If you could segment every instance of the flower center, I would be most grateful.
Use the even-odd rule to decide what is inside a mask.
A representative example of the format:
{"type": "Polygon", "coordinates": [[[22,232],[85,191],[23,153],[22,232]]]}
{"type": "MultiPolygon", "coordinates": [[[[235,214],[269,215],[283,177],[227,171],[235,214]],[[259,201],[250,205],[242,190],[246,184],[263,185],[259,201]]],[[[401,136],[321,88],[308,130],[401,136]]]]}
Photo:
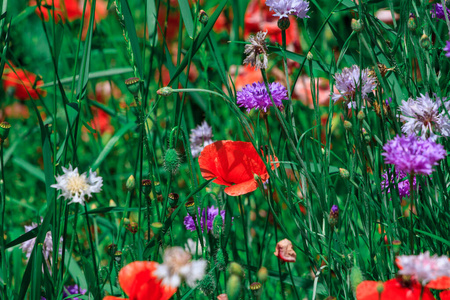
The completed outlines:
{"type": "Polygon", "coordinates": [[[72,176],[67,179],[67,189],[72,195],[73,196],[77,194],[89,189],[89,185],[86,181],[86,179],[82,177],[78,174],[77,174],[73,176],[72,176]]]}

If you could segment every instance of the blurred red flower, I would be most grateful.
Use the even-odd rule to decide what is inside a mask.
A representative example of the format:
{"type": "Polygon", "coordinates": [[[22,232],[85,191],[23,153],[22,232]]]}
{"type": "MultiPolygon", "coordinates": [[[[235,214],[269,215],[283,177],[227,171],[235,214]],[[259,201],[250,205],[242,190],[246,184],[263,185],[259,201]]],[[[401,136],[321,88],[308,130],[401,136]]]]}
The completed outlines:
{"type": "MultiPolygon", "coordinates": [[[[259,183],[255,179],[255,175],[259,176],[262,182],[265,182],[269,177],[266,166],[251,143],[247,142],[233,141],[226,141],[218,141],[209,145],[204,148],[199,157],[199,163],[202,176],[207,180],[216,178],[213,182],[222,185],[226,185],[225,192],[231,196],[237,196],[249,193],[257,189],[259,183]]],[[[275,156],[273,160],[278,160],[275,156]]],[[[271,169],[274,169],[274,164],[271,169]]]]}
{"type": "MultiPolygon", "coordinates": [[[[165,300],[171,298],[177,289],[172,287],[162,285],[160,280],[152,273],[157,269],[158,263],[145,261],[137,261],[129,264],[122,268],[119,274],[119,282],[123,291],[128,295],[130,300],[165,300]]],[[[107,296],[102,300],[122,300],[126,298],[122,298],[111,296],[107,296]]]]}
{"type": "Polygon", "coordinates": [[[9,89],[13,89],[15,98],[22,100],[35,99],[39,98],[38,94],[44,95],[45,93],[42,89],[34,88],[35,84],[43,84],[42,80],[37,80],[37,76],[30,72],[22,70],[13,66],[14,72],[6,63],[2,79],[3,88],[7,93],[9,89]]]}
{"type": "MultiPolygon", "coordinates": [[[[79,19],[83,18],[83,9],[85,1],[83,0],[41,0],[41,7],[42,15],[45,21],[49,21],[51,15],[53,17],[53,12],[49,9],[42,5],[46,5],[50,7],[53,3],[55,9],[54,14],[55,21],[61,19],[64,21],[68,20],[70,22],[79,19]]],[[[107,3],[100,0],[97,0],[95,10],[95,19],[97,22],[106,17],[107,13],[107,3]]],[[[85,14],[84,16],[86,21],[88,21],[90,14],[91,6],[89,1],[87,1],[86,6],[85,14]]],[[[38,5],[36,0],[30,0],[29,5],[32,6],[38,5]]],[[[40,8],[36,8],[36,12],[38,16],[41,16],[40,8]]]]}
{"type": "Polygon", "coordinates": [[[416,280],[410,281],[404,281],[400,277],[389,280],[384,283],[380,283],[376,281],[364,281],[358,285],[356,292],[356,296],[357,300],[420,300],[418,299],[427,300],[435,300],[435,298],[428,288],[424,286],[422,298],[420,298],[422,291],[422,287],[416,280]],[[379,297],[379,293],[377,288],[379,284],[382,284],[383,290],[381,293],[381,297],[379,297]]]}

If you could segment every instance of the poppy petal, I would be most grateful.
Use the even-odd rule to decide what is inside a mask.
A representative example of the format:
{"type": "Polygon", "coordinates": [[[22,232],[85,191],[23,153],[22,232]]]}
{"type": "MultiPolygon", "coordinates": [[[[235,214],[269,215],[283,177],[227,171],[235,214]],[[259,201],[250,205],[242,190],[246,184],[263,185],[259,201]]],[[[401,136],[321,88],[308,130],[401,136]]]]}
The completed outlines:
{"type": "Polygon", "coordinates": [[[362,281],[357,287],[356,292],[356,296],[357,300],[379,300],[379,292],[378,294],[377,288],[378,282],[376,281],[362,281]]]}
{"type": "Polygon", "coordinates": [[[231,196],[238,196],[246,194],[252,192],[256,190],[258,186],[258,182],[256,180],[252,179],[235,185],[230,186],[224,189],[225,193],[231,196]]]}
{"type": "MultiPolygon", "coordinates": [[[[218,164],[216,159],[218,158],[218,153],[223,146],[232,141],[218,141],[206,146],[205,146],[200,155],[198,161],[200,167],[201,173],[204,179],[209,180],[218,177],[218,172],[217,168],[218,164]]],[[[214,182],[218,184],[226,185],[230,185],[230,183],[226,182],[221,178],[217,178],[214,182]]]]}
{"type": "Polygon", "coordinates": [[[113,296],[107,296],[102,299],[104,300],[127,300],[129,299],[123,298],[121,298],[113,296]]]}
{"type": "Polygon", "coordinates": [[[406,287],[400,280],[395,278],[387,281],[384,284],[384,288],[381,300],[420,300],[418,299],[425,300],[435,300],[435,298],[428,288],[425,287],[422,294],[422,286],[418,282],[414,281],[410,285],[406,287]],[[421,299],[421,294],[423,295],[421,299]]]}
{"type": "Polygon", "coordinates": [[[450,300],[450,290],[446,290],[448,291],[444,291],[439,294],[441,300],[450,300]]]}
{"type": "Polygon", "coordinates": [[[443,276],[431,281],[426,285],[427,288],[434,289],[442,290],[450,288],[450,277],[444,276],[443,276]]]}

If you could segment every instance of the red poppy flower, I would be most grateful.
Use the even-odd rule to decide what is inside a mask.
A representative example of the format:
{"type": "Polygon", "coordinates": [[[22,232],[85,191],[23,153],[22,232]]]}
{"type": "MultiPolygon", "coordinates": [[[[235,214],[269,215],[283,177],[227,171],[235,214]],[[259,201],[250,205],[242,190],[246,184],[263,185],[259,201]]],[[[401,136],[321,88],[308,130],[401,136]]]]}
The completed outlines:
{"type": "MultiPolygon", "coordinates": [[[[160,280],[152,274],[157,269],[158,263],[145,261],[135,261],[122,268],[119,274],[119,282],[124,292],[128,295],[130,300],[165,300],[170,298],[175,293],[177,289],[172,287],[162,285],[160,280]]],[[[126,298],[120,298],[112,296],[107,296],[102,300],[123,300],[126,298]]]]}
{"type": "Polygon", "coordinates": [[[45,94],[43,90],[32,88],[36,84],[42,84],[42,80],[38,80],[36,83],[37,76],[34,74],[27,71],[24,71],[19,68],[14,67],[14,71],[7,65],[5,65],[4,73],[2,78],[3,88],[7,92],[9,88],[14,90],[14,96],[18,99],[22,100],[33,99],[37,99],[39,98],[38,94],[45,94]]]}
{"type": "Polygon", "coordinates": [[[441,300],[450,300],[450,290],[446,290],[448,291],[441,292],[439,295],[441,300]]]}
{"type": "MultiPolygon", "coordinates": [[[[374,281],[365,281],[358,285],[356,292],[356,296],[357,300],[419,300],[422,292],[422,286],[416,281],[404,281],[400,278],[395,278],[385,282],[383,285],[383,290],[381,294],[381,298],[379,297],[379,293],[377,288],[380,282],[374,281]]],[[[423,291],[422,300],[435,300],[435,298],[428,288],[426,286],[423,291]]]]}
{"type": "MultiPolygon", "coordinates": [[[[214,182],[221,185],[226,185],[225,192],[231,196],[237,196],[249,193],[257,189],[258,184],[253,175],[258,175],[263,183],[270,177],[264,163],[251,143],[247,142],[233,141],[218,141],[205,147],[199,157],[199,163],[202,176],[207,180],[215,178],[214,182]]],[[[276,156],[273,160],[277,160],[276,156]]],[[[272,169],[275,167],[273,164],[272,169]]]]}
{"type": "MultiPolygon", "coordinates": [[[[82,18],[83,16],[84,1],[74,0],[41,0],[41,6],[42,16],[47,22],[54,13],[50,10],[42,5],[52,6],[52,2],[55,8],[54,15],[56,22],[60,19],[64,21],[68,20],[70,22],[82,18]]],[[[95,17],[96,21],[99,21],[107,16],[107,3],[100,0],[96,1],[95,17]]],[[[91,6],[88,0],[86,4],[85,16],[85,20],[88,20],[90,16],[91,6]]],[[[30,6],[34,6],[38,4],[36,0],[30,0],[30,6]]],[[[41,15],[39,8],[36,8],[36,12],[40,17],[41,15]]]]}

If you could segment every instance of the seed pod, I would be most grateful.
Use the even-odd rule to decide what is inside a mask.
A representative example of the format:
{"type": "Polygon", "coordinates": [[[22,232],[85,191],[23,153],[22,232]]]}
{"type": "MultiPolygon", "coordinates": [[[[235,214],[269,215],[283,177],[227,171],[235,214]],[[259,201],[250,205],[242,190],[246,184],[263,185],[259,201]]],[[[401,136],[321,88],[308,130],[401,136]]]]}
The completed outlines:
{"type": "Polygon", "coordinates": [[[170,173],[174,174],[178,171],[179,165],[180,159],[179,161],[179,156],[176,150],[171,148],[167,150],[164,159],[164,166],[166,170],[170,173]]]}
{"type": "Polygon", "coordinates": [[[159,222],[152,222],[154,223],[150,223],[152,224],[150,225],[154,235],[157,235],[161,230],[163,226],[163,224],[159,222]]]}
{"type": "Polygon", "coordinates": [[[169,199],[169,204],[171,208],[176,208],[178,203],[179,198],[179,194],[175,193],[169,193],[168,197],[169,199]]]}
{"type": "Polygon", "coordinates": [[[147,179],[144,179],[141,181],[142,185],[142,189],[144,196],[148,197],[151,191],[151,184],[152,184],[151,180],[147,179]]]}
{"type": "Polygon", "coordinates": [[[193,199],[189,199],[185,204],[186,209],[188,213],[192,218],[196,218],[197,214],[197,210],[195,202],[193,199]]]}
{"type": "Polygon", "coordinates": [[[11,127],[10,123],[4,121],[0,123],[0,138],[1,142],[8,138],[9,132],[11,128],[11,127]]]}
{"type": "Polygon", "coordinates": [[[200,283],[200,288],[203,293],[207,296],[209,296],[213,294],[215,289],[216,289],[216,284],[214,276],[208,273],[203,279],[200,283]]]}
{"type": "Polygon", "coordinates": [[[110,256],[114,256],[114,255],[117,250],[117,245],[113,243],[107,246],[107,252],[110,256]]]}
{"type": "Polygon", "coordinates": [[[226,269],[227,263],[227,257],[226,252],[225,252],[220,248],[219,248],[216,254],[215,259],[216,264],[219,270],[223,271],[226,269]]]}
{"type": "Polygon", "coordinates": [[[223,224],[223,219],[221,215],[219,214],[214,218],[213,223],[213,234],[216,239],[220,238],[222,232],[223,224]]]}
{"type": "Polygon", "coordinates": [[[200,10],[199,15],[199,20],[201,24],[206,25],[209,19],[209,18],[207,14],[204,10],[200,10]]]}
{"type": "Polygon", "coordinates": [[[254,297],[258,299],[261,295],[262,289],[262,284],[258,282],[254,282],[250,285],[250,289],[252,292],[254,297]]]}
{"type": "Polygon", "coordinates": [[[125,83],[129,92],[135,97],[138,96],[140,87],[140,79],[136,77],[132,77],[125,80],[125,83]]]}

